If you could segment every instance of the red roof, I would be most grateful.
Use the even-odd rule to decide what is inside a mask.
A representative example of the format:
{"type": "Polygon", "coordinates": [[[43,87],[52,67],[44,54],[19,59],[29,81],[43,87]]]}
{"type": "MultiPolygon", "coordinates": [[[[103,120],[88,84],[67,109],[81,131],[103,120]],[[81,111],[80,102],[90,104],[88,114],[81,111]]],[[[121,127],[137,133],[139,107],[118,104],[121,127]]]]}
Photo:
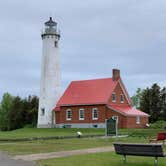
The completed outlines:
{"type": "MultiPolygon", "coordinates": [[[[130,105],[118,104],[120,105],[112,104],[110,105],[108,102],[110,96],[114,90],[120,79],[118,80],[113,81],[112,78],[105,78],[101,79],[86,80],[78,81],[72,81],[59,100],[55,108],[55,111],[60,111],[60,107],[62,106],[77,105],[83,105],[106,104],[109,108],[122,114],[126,116],[149,116],[149,115],[141,111],[134,108],[130,105]]],[[[124,89],[124,85],[122,85],[123,87],[124,89]]],[[[127,93],[126,90],[125,93],[127,93]]]]}
{"type": "Polygon", "coordinates": [[[123,104],[119,105],[108,105],[109,108],[113,109],[113,110],[118,112],[127,116],[149,116],[149,115],[131,106],[127,105],[121,105],[123,104]]]}
{"type": "Polygon", "coordinates": [[[95,79],[91,80],[75,81],[71,82],[70,84],[60,99],[57,104],[57,106],[72,105],[79,105],[98,104],[106,104],[110,96],[110,95],[116,86],[118,82],[119,81],[113,81],[112,78],[105,78],[101,79],[95,79]]]}

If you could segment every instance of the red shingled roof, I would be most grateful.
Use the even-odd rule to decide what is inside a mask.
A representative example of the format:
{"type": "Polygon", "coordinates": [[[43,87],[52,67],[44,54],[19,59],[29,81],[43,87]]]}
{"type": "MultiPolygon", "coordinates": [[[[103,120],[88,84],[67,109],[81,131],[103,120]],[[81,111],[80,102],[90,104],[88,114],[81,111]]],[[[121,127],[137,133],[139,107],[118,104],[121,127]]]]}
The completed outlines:
{"type": "Polygon", "coordinates": [[[141,111],[136,109],[129,105],[118,104],[120,105],[112,104],[110,105],[108,102],[110,96],[118,83],[120,79],[118,80],[113,81],[112,78],[104,78],[102,79],[85,80],[79,81],[72,81],[59,100],[55,108],[55,111],[60,111],[60,107],[62,106],[75,105],[88,105],[93,104],[91,105],[98,104],[106,104],[108,107],[109,108],[122,114],[126,116],[149,116],[149,115],[141,111]]]}
{"type": "Polygon", "coordinates": [[[112,104],[114,105],[108,105],[109,108],[113,110],[118,112],[127,116],[149,116],[149,115],[131,106],[127,105],[116,105],[112,104]]]}
{"type": "Polygon", "coordinates": [[[91,80],[75,81],[71,82],[70,84],[60,99],[57,104],[57,108],[58,106],[67,105],[79,105],[98,104],[106,104],[112,92],[116,86],[118,82],[119,81],[113,81],[112,78],[105,78],[101,79],[95,79],[91,80]]]}

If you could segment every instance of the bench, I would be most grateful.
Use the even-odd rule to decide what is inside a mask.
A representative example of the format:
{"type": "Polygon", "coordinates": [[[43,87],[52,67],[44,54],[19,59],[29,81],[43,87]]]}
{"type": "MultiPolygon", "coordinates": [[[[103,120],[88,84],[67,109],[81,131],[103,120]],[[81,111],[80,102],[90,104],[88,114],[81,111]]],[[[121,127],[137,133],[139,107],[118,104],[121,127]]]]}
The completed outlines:
{"type": "Polygon", "coordinates": [[[114,148],[116,153],[119,154],[123,155],[124,164],[126,161],[126,157],[127,155],[140,156],[146,156],[153,157],[155,158],[155,162],[156,166],[158,166],[158,157],[166,157],[166,154],[164,154],[162,144],[139,144],[123,143],[114,143],[114,148]]]}
{"type": "Polygon", "coordinates": [[[166,132],[161,132],[159,133],[158,133],[156,138],[154,139],[151,138],[150,137],[149,142],[153,142],[157,143],[159,141],[163,141],[163,145],[166,139],[166,132]]]}

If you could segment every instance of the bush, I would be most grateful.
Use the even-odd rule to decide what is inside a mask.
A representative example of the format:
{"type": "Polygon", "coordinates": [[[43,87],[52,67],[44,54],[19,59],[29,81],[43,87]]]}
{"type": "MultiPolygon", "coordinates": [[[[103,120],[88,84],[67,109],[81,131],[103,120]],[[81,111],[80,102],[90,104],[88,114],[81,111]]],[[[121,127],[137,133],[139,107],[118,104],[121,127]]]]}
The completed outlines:
{"type": "Polygon", "coordinates": [[[162,120],[161,120],[159,121],[158,121],[154,123],[150,124],[150,128],[159,129],[159,128],[164,129],[166,129],[166,121],[162,120]]]}
{"type": "Polygon", "coordinates": [[[31,124],[27,124],[23,127],[26,128],[36,128],[36,125],[31,124]]]}

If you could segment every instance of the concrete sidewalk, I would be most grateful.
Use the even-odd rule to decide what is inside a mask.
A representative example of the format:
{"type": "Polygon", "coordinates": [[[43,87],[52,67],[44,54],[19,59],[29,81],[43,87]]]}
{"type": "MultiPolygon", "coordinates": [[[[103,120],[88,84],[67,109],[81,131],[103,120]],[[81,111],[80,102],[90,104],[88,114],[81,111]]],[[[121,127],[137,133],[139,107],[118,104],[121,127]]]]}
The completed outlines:
{"type": "Polygon", "coordinates": [[[1,152],[0,153],[0,166],[35,166],[35,162],[29,162],[21,160],[17,160],[11,159],[9,155],[7,153],[1,152]]]}
{"type": "Polygon", "coordinates": [[[111,145],[111,147],[100,147],[96,148],[84,149],[79,150],[63,151],[58,152],[44,153],[37,154],[23,155],[18,155],[13,157],[12,159],[18,160],[21,159],[19,160],[30,161],[34,161],[43,159],[56,158],[64,157],[69,156],[75,155],[86,154],[95,153],[106,152],[110,152],[114,151],[114,149],[111,145]]]}

